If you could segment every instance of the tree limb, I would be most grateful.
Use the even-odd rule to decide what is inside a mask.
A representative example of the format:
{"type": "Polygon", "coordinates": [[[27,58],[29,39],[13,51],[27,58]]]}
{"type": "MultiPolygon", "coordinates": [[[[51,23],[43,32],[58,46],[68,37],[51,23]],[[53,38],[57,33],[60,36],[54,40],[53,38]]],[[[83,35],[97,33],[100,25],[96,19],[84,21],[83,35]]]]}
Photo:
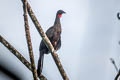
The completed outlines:
{"type": "MultiPolygon", "coordinates": [[[[8,42],[0,35],[0,42],[11,52],[25,65],[30,71],[32,71],[31,64],[19,53],[21,52],[19,52],[8,42]]],[[[39,78],[42,80],[48,80],[41,74],[39,78]]]]}
{"type": "MultiPolygon", "coordinates": [[[[65,71],[64,70],[59,58],[55,51],[53,46],[48,38],[44,32],[37,19],[35,15],[32,10],[32,9],[27,1],[27,7],[28,13],[34,24],[42,38],[45,44],[51,53],[54,60],[58,68],[60,73],[61,73],[62,78],[65,80],[69,80],[69,79],[65,71]]],[[[23,2],[24,2],[24,0],[20,0],[23,2]]]]}
{"type": "Polygon", "coordinates": [[[24,0],[23,4],[24,16],[24,22],[25,26],[26,38],[27,41],[29,54],[31,63],[32,71],[34,79],[34,80],[38,80],[37,77],[37,72],[35,66],[34,57],[32,48],[32,44],[31,39],[29,27],[27,13],[27,0],[24,0]]]}

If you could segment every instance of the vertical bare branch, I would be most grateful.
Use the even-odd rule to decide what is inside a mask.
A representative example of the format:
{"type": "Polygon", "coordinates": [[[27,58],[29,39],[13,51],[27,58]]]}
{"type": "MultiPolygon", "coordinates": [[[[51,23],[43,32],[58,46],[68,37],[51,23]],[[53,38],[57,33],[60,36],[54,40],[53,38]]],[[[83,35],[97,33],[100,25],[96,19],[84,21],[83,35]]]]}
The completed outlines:
{"type": "MultiPolygon", "coordinates": [[[[53,46],[48,38],[44,32],[37,19],[33,12],[31,7],[30,6],[28,2],[27,1],[27,5],[28,13],[32,20],[34,24],[42,38],[47,47],[51,53],[54,60],[60,72],[63,79],[65,80],[69,80],[68,76],[67,76],[66,72],[65,72],[63,67],[58,56],[55,51],[53,46]]],[[[25,0],[21,0],[22,2],[25,0]]]]}
{"type": "MultiPolygon", "coordinates": [[[[25,65],[30,71],[32,71],[31,64],[19,53],[21,52],[19,52],[9,43],[0,35],[0,42],[11,52],[25,65]]],[[[47,80],[41,73],[41,76],[39,78],[42,80],[47,80]]]]}
{"type": "Polygon", "coordinates": [[[32,72],[33,74],[34,80],[38,80],[37,77],[37,72],[35,67],[34,58],[32,47],[32,43],[31,40],[29,27],[27,13],[27,0],[24,0],[23,7],[24,12],[24,16],[25,28],[26,36],[28,47],[30,59],[32,68],[32,72]]]}

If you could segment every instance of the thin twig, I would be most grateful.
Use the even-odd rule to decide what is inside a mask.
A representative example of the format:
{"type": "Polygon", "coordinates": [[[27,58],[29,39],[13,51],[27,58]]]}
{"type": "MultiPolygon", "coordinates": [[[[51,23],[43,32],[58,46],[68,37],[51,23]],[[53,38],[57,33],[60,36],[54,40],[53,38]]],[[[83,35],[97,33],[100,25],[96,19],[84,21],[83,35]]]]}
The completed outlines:
{"type": "Polygon", "coordinates": [[[117,17],[120,21],[120,13],[118,11],[117,16],[117,17]]]}
{"type": "MultiPolygon", "coordinates": [[[[120,69],[119,69],[117,74],[115,78],[115,80],[117,80],[119,78],[120,74],[120,69]]],[[[118,12],[117,15],[118,20],[120,20],[120,12],[118,12]]],[[[120,42],[119,43],[120,45],[120,42]]]]}
{"type": "Polygon", "coordinates": [[[26,38],[28,46],[29,54],[32,68],[32,72],[33,74],[34,80],[38,80],[37,77],[37,72],[35,66],[34,57],[32,48],[32,44],[31,39],[29,27],[27,13],[27,0],[24,0],[23,6],[24,14],[24,22],[25,26],[26,38]]]}
{"type": "MultiPolygon", "coordinates": [[[[53,46],[48,38],[44,32],[37,19],[34,13],[33,12],[31,7],[30,6],[28,2],[27,1],[27,5],[28,13],[34,24],[42,38],[45,44],[51,53],[54,60],[60,72],[63,79],[65,80],[69,80],[69,79],[65,71],[64,70],[59,58],[55,51],[53,46]]],[[[20,0],[23,2],[24,2],[24,0],[20,0]]]]}
{"type": "Polygon", "coordinates": [[[118,68],[113,58],[110,58],[111,62],[114,66],[117,72],[119,72],[118,68]]]}
{"type": "MultiPolygon", "coordinates": [[[[7,41],[0,35],[0,42],[11,52],[25,65],[30,71],[32,71],[31,64],[19,53],[21,52],[19,52],[7,41]]],[[[42,80],[47,80],[41,73],[41,76],[39,78],[42,80]]]]}
{"type": "Polygon", "coordinates": [[[118,68],[113,58],[110,58],[111,62],[114,66],[118,74],[116,75],[115,80],[117,80],[119,76],[120,70],[118,70],[118,68]]]}

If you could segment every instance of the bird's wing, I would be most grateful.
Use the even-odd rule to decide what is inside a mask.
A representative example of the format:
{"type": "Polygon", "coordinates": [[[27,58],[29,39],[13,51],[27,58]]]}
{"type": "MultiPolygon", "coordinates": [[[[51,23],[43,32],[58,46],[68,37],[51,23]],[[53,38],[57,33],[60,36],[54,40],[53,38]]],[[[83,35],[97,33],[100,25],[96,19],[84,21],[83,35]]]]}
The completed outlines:
{"type": "MultiPolygon", "coordinates": [[[[50,41],[52,40],[54,30],[53,27],[50,27],[46,32],[46,34],[50,41]]],[[[46,44],[45,46],[43,39],[40,44],[40,49],[39,47],[40,51],[41,51],[45,49],[47,49],[46,44]]],[[[47,52],[48,51],[44,52],[47,53],[47,52]]]]}
{"type": "Polygon", "coordinates": [[[51,39],[54,35],[54,27],[50,27],[46,32],[47,37],[51,40],[51,39]]]}
{"type": "Polygon", "coordinates": [[[60,38],[55,49],[55,50],[59,50],[61,46],[61,36],[60,38]]]}
{"type": "Polygon", "coordinates": [[[58,41],[62,41],[60,39],[60,34],[58,30],[59,29],[57,29],[54,27],[50,27],[46,32],[47,37],[48,37],[51,42],[53,46],[56,50],[60,48],[59,47],[61,44],[62,43],[58,41]]]}

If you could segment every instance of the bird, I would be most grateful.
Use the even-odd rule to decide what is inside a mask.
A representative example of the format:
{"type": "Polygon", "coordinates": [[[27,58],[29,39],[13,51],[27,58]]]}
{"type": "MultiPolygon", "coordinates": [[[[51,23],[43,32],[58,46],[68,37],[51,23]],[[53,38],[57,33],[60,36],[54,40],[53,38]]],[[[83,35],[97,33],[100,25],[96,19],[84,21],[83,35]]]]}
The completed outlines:
{"type": "MultiPolygon", "coordinates": [[[[60,49],[61,45],[61,34],[62,30],[61,27],[60,18],[63,16],[61,15],[66,13],[66,12],[62,10],[58,10],[56,14],[56,16],[53,26],[49,28],[46,32],[46,34],[48,38],[52,44],[55,50],[56,51],[60,49]]],[[[45,44],[43,40],[42,39],[40,45],[39,50],[40,54],[38,62],[37,72],[38,76],[40,76],[42,72],[43,66],[44,54],[49,54],[50,51],[48,49],[45,44]]]]}

